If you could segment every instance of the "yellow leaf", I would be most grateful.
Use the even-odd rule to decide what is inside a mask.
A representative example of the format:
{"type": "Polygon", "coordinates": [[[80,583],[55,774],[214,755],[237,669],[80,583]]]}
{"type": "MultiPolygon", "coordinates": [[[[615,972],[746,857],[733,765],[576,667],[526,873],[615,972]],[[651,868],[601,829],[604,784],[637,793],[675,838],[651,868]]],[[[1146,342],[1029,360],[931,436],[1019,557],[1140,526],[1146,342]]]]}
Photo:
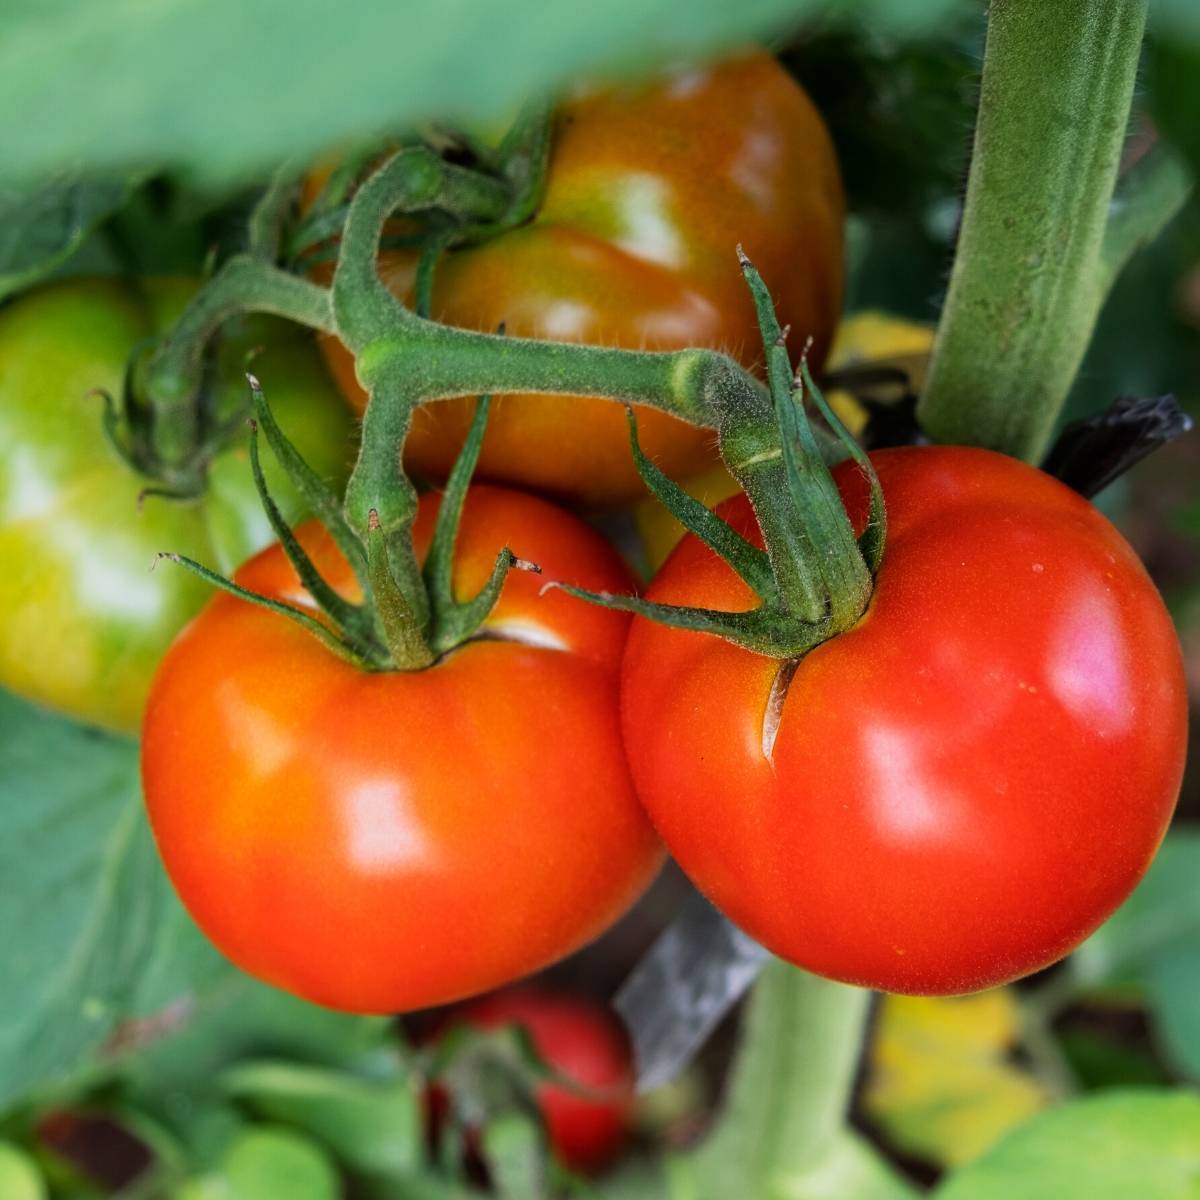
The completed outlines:
{"type": "Polygon", "coordinates": [[[1032,1075],[1011,1061],[1009,1055],[1018,1038],[1018,1009],[1013,989],[1004,988],[961,998],[884,997],[872,1048],[863,1106],[894,1146],[906,1153],[946,1166],[959,1166],[979,1156],[1001,1136],[1050,1103],[1047,1091],[1032,1075]]]}

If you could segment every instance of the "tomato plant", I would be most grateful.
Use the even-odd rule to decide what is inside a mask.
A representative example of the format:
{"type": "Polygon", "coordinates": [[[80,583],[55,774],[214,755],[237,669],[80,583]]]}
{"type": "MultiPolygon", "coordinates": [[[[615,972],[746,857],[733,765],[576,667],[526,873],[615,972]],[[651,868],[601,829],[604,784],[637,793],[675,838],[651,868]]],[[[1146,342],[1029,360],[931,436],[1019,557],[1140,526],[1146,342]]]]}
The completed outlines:
{"type": "MultiPolygon", "coordinates": [[[[154,667],[177,632],[208,598],[205,585],[179,571],[150,571],[158,550],[177,550],[229,570],[273,538],[247,466],[243,425],[228,442],[211,446],[203,491],[182,499],[152,493],[157,481],[130,467],[104,437],[99,388],[119,396],[127,362],[137,343],[173,321],[196,287],[184,281],[152,279],[128,286],[114,280],[88,279],[55,284],[24,296],[0,313],[0,436],[7,448],[0,467],[0,685],[84,719],[123,730],[137,729],[154,667]]],[[[349,426],[314,348],[301,331],[261,318],[238,323],[224,342],[210,404],[224,421],[246,408],[245,361],[250,351],[259,348],[255,369],[266,379],[279,419],[319,473],[340,479],[348,466],[349,426]]],[[[273,467],[270,475],[286,515],[300,515],[300,499],[273,467]]]]}
{"type": "MultiPolygon", "coordinates": [[[[448,252],[437,266],[430,315],[449,324],[490,332],[503,322],[509,335],[665,350],[698,345],[725,348],[749,366],[761,360],[754,309],[745,293],[733,251],[739,240],[762,266],[785,323],[814,340],[813,363],[823,360],[841,304],[843,203],[836,161],[821,119],[802,90],[773,58],[757,52],[711,66],[682,69],[652,83],[581,95],[558,112],[545,192],[533,220],[494,239],[448,252]]],[[[620,501],[643,491],[629,454],[624,415],[609,402],[553,395],[498,396],[480,462],[481,476],[598,503],[620,501]]],[[[471,415],[470,401],[449,399],[418,411],[405,448],[415,474],[444,478],[464,438],[471,415]]],[[[712,434],[661,413],[642,410],[642,435],[648,451],[670,474],[692,474],[716,461],[712,434]]],[[[411,295],[418,261],[414,252],[384,250],[380,258],[381,276],[397,296],[411,295]]],[[[321,342],[335,375],[357,408],[366,403],[351,358],[335,337],[321,342]]]]}
{"type": "MultiPolygon", "coordinates": [[[[887,505],[889,538],[868,610],[857,625],[787,665],[708,636],[636,619],[623,666],[623,729],[638,792],[673,856],[714,903],[777,955],[833,979],[895,992],[958,994],[1026,975],[1064,956],[1111,913],[1139,881],[1160,843],[1177,798],[1187,733],[1185,691],[1178,641],[1162,601],[1130,547],[1099,511],[1059,483],[1016,460],[968,448],[916,448],[874,454],[887,505]]],[[[746,584],[693,536],[674,551],[647,592],[649,600],[739,611],[751,605],[746,584]]],[[[867,498],[862,472],[851,464],[836,474],[856,526],[866,524],[867,498]]],[[[745,536],[755,531],[749,505],[739,496],[718,510],[745,536]]]]}
{"type": "MultiPolygon", "coordinates": [[[[261,978],[332,1008],[383,1013],[444,1003],[497,986],[557,959],[599,933],[635,899],[661,862],[659,845],[634,796],[621,744],[617,711],[617,674],[626,631],[623,615],[589,610],[562,595],[539,598],[535,576],[511,575],[479,635],[423,671],[364,672],[335,656],[303,629],[231,595],[218,595],[172,647],[155,682],[144,727],[143,776],[148,813],[168,872],[197,922],[236,963],[261,978]]],[[[479,487],[466,497],[454,573],[455,592],[470,595],[489,578],[498,550],[506,544],[554,573],[616,591],[630,586],[623,565],[598,534],[545,502],[503,489],[479,487]]],[[[297,576],[281,549],[273,546],[237,572],[236,583],[267,597],[306,604],[297,576]]],[[[313,560],[334,587],[353,596],[354,576],[320,526],[301,531],[313,560]]],[[[429,494],[420,503],[417,546],[429,543],[438,502],[429,494]]]]}
{"type": "Polygon", "coordinates": [[[633,1098],[632,1062],[627,1038],[611,1014],[590,1000],[530,984],[480,997],[449,1015],[441,1033],[463,1026],[488,1031],[515,1025],[525,1031],[537,1055],[568,1085],[547,1081],[537,1084],[535,1096],[553,1150],[562,1163],[573,1170],[594,1172],[613,1160],[627,1137],[633,1098]]]}

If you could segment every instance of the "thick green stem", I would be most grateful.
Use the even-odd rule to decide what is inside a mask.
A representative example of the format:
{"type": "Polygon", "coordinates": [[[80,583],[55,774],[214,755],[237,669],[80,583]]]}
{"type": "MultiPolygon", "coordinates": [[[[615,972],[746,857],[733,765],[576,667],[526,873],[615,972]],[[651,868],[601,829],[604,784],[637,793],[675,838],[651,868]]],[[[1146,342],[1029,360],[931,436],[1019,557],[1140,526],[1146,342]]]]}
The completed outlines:
{"type": "Polygon", "coordinates": [[[936,441],[982,444],[1031,460],[1040,458],[1082,360],[1111,276],[1104,266],[1105,229],[1126,131],[1146,13],[1146,0],[994,0],[990,12],[979,113],[962,226],[948,294],[918,417],[936,441]]]}
{"type": "Polygon", "coordinates": [[[199,440],[197,424],[200,410],[197,399],[203,380],[205,347],[222,323],[240,314],[254,312],[278,315],[326,332],[333,329],[329,291],[250,255],[239,255],[229,259],[214,277],[195,297],[169,335],[164,338],[141,370],[136,385],[153,410],[153,447],[160,461],[169,466],[184,464],[194,455],[199,440]]]}
{"type": "Polygon", "coordinates": [[[865,1032],[871,992],[828,981],[775,960],[769,964],[755,988],[746,1017],[728,1098],[715,1133],[694,1155],[703,1196],[766,1196],[800,1194],[784,1184],[818,1167],[844,1126],[865,1032]]]}

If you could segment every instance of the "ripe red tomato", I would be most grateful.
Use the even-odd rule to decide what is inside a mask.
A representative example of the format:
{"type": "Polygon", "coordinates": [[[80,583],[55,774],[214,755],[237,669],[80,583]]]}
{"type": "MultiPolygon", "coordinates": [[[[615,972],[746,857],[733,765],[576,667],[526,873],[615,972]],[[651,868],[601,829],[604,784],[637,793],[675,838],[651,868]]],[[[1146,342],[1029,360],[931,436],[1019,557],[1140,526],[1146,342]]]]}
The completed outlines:
{"type": "MultiPolygon", "coordinates": [[[[592,93],[564,105],[558,115],[545,196],[534,220],[493,240],[447,253],[437,267],[431,312],[442,323],[491,332],[503,321],[510,335],[663,350],[705,345],[727,350],[751,367],[761,363],[761,342],[754,310],[734,253],[739,241],[761,269],[782,321],[793,326],[794,339],[815,338],[810,363],[823,362],[841,304],[843,199],[836,159],[822,120],[804,92],[772,57],[760,51],[713,65],[676,70],[651,83],[592,93]]],[[[620,406],[598,399],[557,396],[508,396],[495,399],[479,466],[480,476],[597,503],[625,500],[645,492],[630,455],[628,429],[620,406]]],[[[408,465],[416,475],[444,479],[463,441],[474,411],[474,400],[460,398],[428,406],[417,412],[407,446],[408,465]]],[[[654,411],[639,410],[639,433],[646,452],[673,477],[686,477],[717,463],[714,435],[654,411]]],[[[379,260],[382,277],[395,294],[411,297],[417,261],[411,252],[385,251],[379,260]]],[[[350,356],[335,338],[322,343],[331,369],[345,393],[360,410],[365,402],[350,356]]]]}
{"type": "Polygon", "coordinates": [[[563,1164],[579,1172],[596,1172],[615,1158],[627,1136],[634,1095],[631,1048],[622,1028],[608,1011],[585,999],[526,985],[481,997],[452,1014],[441,1032],[464,1025],[488,1031],[512,1025],[523,1026],[540,1057],[562,1077],[596,1094],[589,1096],[549,1082],[537,1085],[536,1100],[545,1122],[551,1147],[563,1164]]]}
{"type": "MultiPolygon", "coordinates": [[[[621,745],[616,688],[627,621],[556,594],[539,597],[539,579],[516,572],[477,637],[420,673],[364,673],[342,661],[289,620],[221,592],[172,646],[154,683],[144,729],[143,780],[149,816],[167,871],[196,921],[231,959],[254,975],[330,1008],[382,1013],[444,1003],[506,983],[566,954],[602,931],[638,896],[660,863],[660,847],[634,796],[621,745]]],[[[607,589],[628,589],[629,577],[611,548],[579,520],[534,497],[480,486],[468,495],[459,537],[454,586],[465,596],[482,586],[502,545],[543,565],[548,575],[607,589]]],[[[235,576],[248,589],[301,604],[308,599],[278,545],[250,560],[235,576]]],[[[323,529],[302,525],[300,537],[333,586],[354,597],[353,575],[323,529]]],[[[416,532],[419,547],[428,543],[438,499],[423,497],[416,532]]]]}
{"type": "MultiPolygon", "coordinates": [[[[666,844],[692,879],[728,916],[779,956],[826,977],[904,994],[962,993],[1002,983],[1048,965],[1070,951],[1123,901],[1146,870],[1170,820],[1181,778],[1187,727],[1180,647],[1163,603],[1130,546],[1096,509],[1048,475],[989,451],[947,447],[892,450],[874,455],[888,505],[890,536],[870,607],[858,626],[812,651],[796,666],[772,732],[770,698],[782,665],[714,638],[635,620],[623,668],[623,730],[638,791],[666,844]]],[[[667,561],[647,594],[654,600],[738,610],[751,606],[752,595],[723,562],[689,536],[667,561]]],[[[859,470],[844,465],[837,477],[853,519],[865,522],[867,493],[859,470]]],[[[747,536],[758,535],[747,501],[738,496],[719,510],[747,536]]]]}

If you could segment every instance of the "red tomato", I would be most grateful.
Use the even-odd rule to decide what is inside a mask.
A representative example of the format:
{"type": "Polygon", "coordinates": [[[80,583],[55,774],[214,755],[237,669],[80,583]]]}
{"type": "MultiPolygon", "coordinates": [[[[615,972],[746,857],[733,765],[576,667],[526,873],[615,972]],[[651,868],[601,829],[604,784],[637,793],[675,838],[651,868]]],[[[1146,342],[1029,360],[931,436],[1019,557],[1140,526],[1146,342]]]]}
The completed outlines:
{"type": "MultiPolygon", "coordinates": [[[[888,506],[890,537],[870,607],[856,628],[816,648],[797,664],[772,733],[768,702],[782,665],[711,637],[635,621],[623,668],[623,729],[637,788],[670,852],[715,905],[776,954],[822,976],[899,993],[950,994],[990,987],[1046,966],[1069,952],[1122,902],[1145,872],[1169,822],[1180,784],[1186,736],[1185,690],[1179,644],[1160,597],[1128,543],[1094,507],[1042,472],[989,451],[946,447],[892,450],[874,454],[888,506]]],[[[647,594],[654,600],[738,610],[752,606],[751,593],[715,555],[690,536],[667,561],[647,594]]],[[[837,475],[852,518],[865,522],[867,491],[857,468],[844,465],[837,475]]],[[[758,536],[747,501],[738,496],[719,510],[748,536],[758,536]]]]}
{"type": "MultiPolygon", "coordinates": [[[[555,960],[597,935],[636,898],[660,864],[660,848],[633,794],[620,740],[616,686],[627,621],[555,593],[540,598],[538,578],[515,572],[479,636],[420,673],[364,673],[348,665],[287,619],[220,592],[172,646],[154,683],[143,734],[143,781],[150,820],[169,875],[198,924],[234,962],[261,978],[329,1008],[382,1013],[440,1004],[500,985],[555,960]]],[[[543,565],[549,578],[567,578],[595,588],[628,589],[629,577],[611,548],[579,520],[534,497],[480,486],[468,495],[458,545],[454,585],[461,595],[475,594],[503,545],[543,565]]],[[[250,560],[235,576],[248,589],[301,604],[309,601],[278,545],[250,560]]],[[[325,576],[348,597],[356,594],[350,570],[320,526],[307,525],[299,534],[325,576]]],[[[439,500],[425,496],[415,530],[419,549],[427,544],[439,500]]]]}
{"type": "Polygon", "coordinates": [[[550,1082],[537,1085],[536,1097],[554,1153],[568,1168],[594,1173],[615,1158],[627,1135],[633,1099],[632,1051],[622,1028],[606,1010],[581,998],[525,986],[482,997],[450,1016],[444,1029],[465,1025],[488,1031],[516,1024],[524,1028],[541,1058],[562,1077],[596,1094],[587,1096],[550,1082]]]}
{"type": "MultiPolygon", "coordinates": [[[[545,195],[531,222],[484,243],[451,251],[438,264],[431,314],[447,324],[491,332],[503,321],[509,335],[663,350],[706,345],[729,351],[750,367],[762,362],[761,340],[752,302],[734,252],[739,241],[761,269],[783,323],[791,323],[795,345],[812,335],[814,370],[823,360],[841,307],[843,198],[836,160],[824,123],[803,90],[771,56],[758,51],[718,63],[675,70],[647,83],[599,91],[569,101],[558,112],[545,195]]],[[[587,502],[614,502],[645,493],[631,457],[627,424],[621,406],[595,397],[496,396],[479,464],[480,477],[546,490],[587,502]]],[[[415,474],[444,479],[462,444],[474,412],[473,398],[429,404],[416,413],[405,456],[415,474]]],[[[715,435],[652,410],[639,410],[639,433],[646,452],[675,478],[693,474],[717,463],[715,435]]],[[[366,403],[349,354],[334,337],[321,342],[338,385],[359,409],[366,403]]],[[[381,276],[395,294],[411,298],[417,260],[411,252],[385,251],[380,256],[381,276]]],[[[319,173],[309,183],[310,196],[320,185],[319,173]]]]}

